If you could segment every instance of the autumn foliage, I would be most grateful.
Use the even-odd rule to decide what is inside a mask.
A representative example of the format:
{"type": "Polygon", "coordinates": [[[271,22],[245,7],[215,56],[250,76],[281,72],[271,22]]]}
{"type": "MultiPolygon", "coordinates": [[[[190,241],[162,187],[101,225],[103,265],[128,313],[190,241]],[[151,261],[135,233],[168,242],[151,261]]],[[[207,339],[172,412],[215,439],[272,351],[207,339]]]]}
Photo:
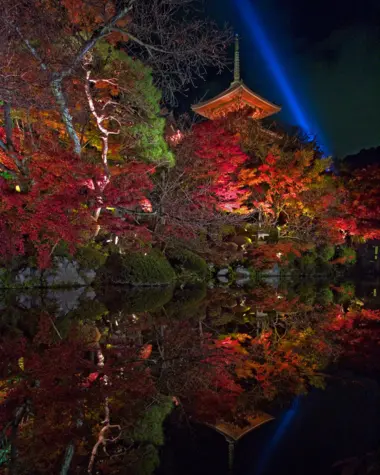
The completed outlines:
{"type": "Polygon", "coordinates": [[[200,180],[200,184],[193,200],[200,203],[204,202],[210,207],[214,207],[227,211],[244,212],[243,202],[247,194],[237,179],[238,172],[247,161],[248,157],[241,149],[239,135],[234,135],[223,128],[223,123],[215,122],[208,122],[194,127],[195,157],[192,169],[187,170],[190,176],[193,175],[195,180],[200,180]]]}

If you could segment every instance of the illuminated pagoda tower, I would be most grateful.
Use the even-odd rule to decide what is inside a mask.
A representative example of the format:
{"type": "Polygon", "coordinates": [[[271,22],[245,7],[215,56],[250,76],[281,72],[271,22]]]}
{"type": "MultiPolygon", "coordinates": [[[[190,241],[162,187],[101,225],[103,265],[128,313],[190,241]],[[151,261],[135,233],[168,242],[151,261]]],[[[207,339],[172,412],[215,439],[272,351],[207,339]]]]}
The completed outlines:
{"type": "Polygon", "coordinates": [[[208,100],[192,106],[192,110],[196,113],[211,120],[219,119],[232,112],[247,109],[249,116],[256,120],[263,119],[279,112],[281,108],[255,93],[245,85],[240,76],[240,63],[239,38],[236,34],[235,40],[234,75],[234,79],[229,88],[220,94],[208,100]]]}

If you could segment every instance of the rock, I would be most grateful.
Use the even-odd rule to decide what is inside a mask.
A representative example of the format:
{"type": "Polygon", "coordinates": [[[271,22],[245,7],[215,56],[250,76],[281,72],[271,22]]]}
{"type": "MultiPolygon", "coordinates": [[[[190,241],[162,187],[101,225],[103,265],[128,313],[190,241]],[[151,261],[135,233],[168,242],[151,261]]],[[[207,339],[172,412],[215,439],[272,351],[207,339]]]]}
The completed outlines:
{"type": "Polygon", "coordinates": [[[275,264],[272,269],[268,269],[263,271],[262,274],[264,276],[280,276],[280,269],[278,265],[279,264],[275,264]]]}
{"type": "Polygon", "coordinates": [[[250,271],[247,269],[241,266],[238,266],[235,271],[236,273],[237,274],[249,277],[250,275],[250,271]]]}
{"type": "Polygon", "coordinates": [[[224,269],[219,270],[217,274],[218,279],[220,277],[228,276],[227,275],[229,274],[229,270],[228,268],[224,268],[224,269]]]}
{"type": "Polygon", "coordinates": [[[51,301],[58,307],[56,315],[60,317],[64,316],[71,311],[75,310],[79,307],[80,303],[80,299],[84,293],[85,288],[77,288],[73,289],[64,289],[54,290],[48,291],[46,298],[51,301]]]}
{"type": "Polygon", "coordinates": [[[42,300],[40,295],[34,295],[26,294],[22,293],[22,294],[17,295],[16,302],[17,300],[17,305],[21,308],[27,309],[36,308],[40,308],[42,305],[42,300]]]}
{"type": "Polygon", "coordinates": [[[250,277],[246,277],[241,279],[236,280],[236,282],[235,282],[237,286],[242,286],[246,285],[251,282],[249,281],[251,280],[250,277]]]}
{"type": "Polygon", "coordinates": [[[20,269],[16,275],[15,280],[15,286],[20,287],[37,287],[41,286],[41,270],[34,268],[28,268],[20,269]]]}
{"type": "Polygon", "coordinates": [[[88,289],[86,289],[85,294],[84,296],[86,300],[91,300],[91,301],[95,299],[96,298],[96,294],[94,290],[90,288],[88,289]]]}
{"type": "Polygon", "coordinates": [[[87,269],[80,272],[81,277],[83,277],[83,278],[87,284],[87,285],[91,285],[94,281],[96,276],[96,274],[95,270],[91,269],[87,269]]]}
{"type": "Polygon", "coordinates": [[[219,282],[222,283],[228,283],[229,281],[227,277],[221,276],[219,276],[217,277],[219,282]]]}
{"type": "Polygon", "coordinates": [[[44,279],[46,286],[51,287],[61,287],[70,286],[77,287],[89,285],[88,284],[85,279],[80,275],[79,264],[74,260],[72,261],[65,257],[55,257],[54,260],[52,269],[47,269],[44,274],[44,279]]]}
{"type": "Polygon", "coordinates": [[[4,268],[0,268],[0,288],[18,288],[55,287],[77,287],[88,286],[92,284],[96,277],[96,273],[94,269],[88,268],[82,268],[78,261],[69,259],[66,257],[55,257],[52,263],[52,267],[43,271],[37,268],[31,267],[26,267],[21,269],[15,274],[4,268]]]}
{"type": "Polygon", "coordinates": [[[269,277],[264,277],[263,276],[262,281],[271,286],[275,289],[279,289],[278,288],[280,284],[280,276],[267,276],[269,277]]]}

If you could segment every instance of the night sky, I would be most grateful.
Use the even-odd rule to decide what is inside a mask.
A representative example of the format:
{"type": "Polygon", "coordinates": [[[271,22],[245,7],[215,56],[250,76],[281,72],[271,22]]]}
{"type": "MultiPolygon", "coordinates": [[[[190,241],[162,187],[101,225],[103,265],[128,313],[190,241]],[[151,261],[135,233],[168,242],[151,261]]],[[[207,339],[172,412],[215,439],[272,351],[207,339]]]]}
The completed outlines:
{"type": "MultiPolygon", "coordinates": [[[[268,0],[205,0],[208,15],[221,24],[227,22],[241,35],[242,75],[245,83],[256,92],[283,107],[283,111],[275,117],[277,121],[300,126],[300,113],[311,132],[315,133],[327,153],[340,157],[357,152],[361,149],[380,146],[380,0],[374,0],[268,0]],[[270,43],[278,62],[274,63],[273,58],[257,37],[260,26],[270,43]],[[250,15],[250,5],[254,6],[255,18],[259,18],[259,27],[250,15]],[[285,82],[293,97],[280,85],[279,80],[285,82]]],[[[231,74],[227,72],[219,76],[210,75],[207,82],[196,91],[196,99],[201,98],[205,93],[210,97],[229,85],[231,74]]]]}

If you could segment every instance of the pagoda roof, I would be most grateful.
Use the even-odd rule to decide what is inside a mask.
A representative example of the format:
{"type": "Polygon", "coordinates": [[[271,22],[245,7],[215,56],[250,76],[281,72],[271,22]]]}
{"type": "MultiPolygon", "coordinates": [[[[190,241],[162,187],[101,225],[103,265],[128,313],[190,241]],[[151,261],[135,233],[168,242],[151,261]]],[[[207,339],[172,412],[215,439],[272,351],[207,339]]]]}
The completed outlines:
{"type": "Polygon", "coordinates": [[[255,93],[241,80],[240,71],[240,57],[239,36],[235,35],[234,77],[234,79],[229,88],[220,94],[206,101],[192,106],[193,111],[209,119],[214,120],[226,116],[228,113],[246,109],[249,116],[257,120],[270,116],[280,111],[282,108],[274,104],[255,93]]]}
{"type": "Polygon", "coordinates": [[[225,437],[227,437],[232,440],[236,442],[238,441],[248,433],[258,428],[266,423],[274,420],[274,417],[271,415],[261,411],[251,415],[246,416],[244,420],[240,421],[239,426],[235,423],[228,422],[222,421],[218,421],[213,424],[206,423],[206,425],[214,429],[225,437]]]}
{"type": "Polygon", "coordinates": [[[262,119],[272,115],[280,111],[281,107],[267,100],[261,96],[255,93],[241,80],[233,82],[229,88],[218,95],[206,101],[193,105],[191,110],[209,119],[213,120],[224,116],[231,112],[244,109],[252,109],[251,117],[255,119],[262,119]]]}

